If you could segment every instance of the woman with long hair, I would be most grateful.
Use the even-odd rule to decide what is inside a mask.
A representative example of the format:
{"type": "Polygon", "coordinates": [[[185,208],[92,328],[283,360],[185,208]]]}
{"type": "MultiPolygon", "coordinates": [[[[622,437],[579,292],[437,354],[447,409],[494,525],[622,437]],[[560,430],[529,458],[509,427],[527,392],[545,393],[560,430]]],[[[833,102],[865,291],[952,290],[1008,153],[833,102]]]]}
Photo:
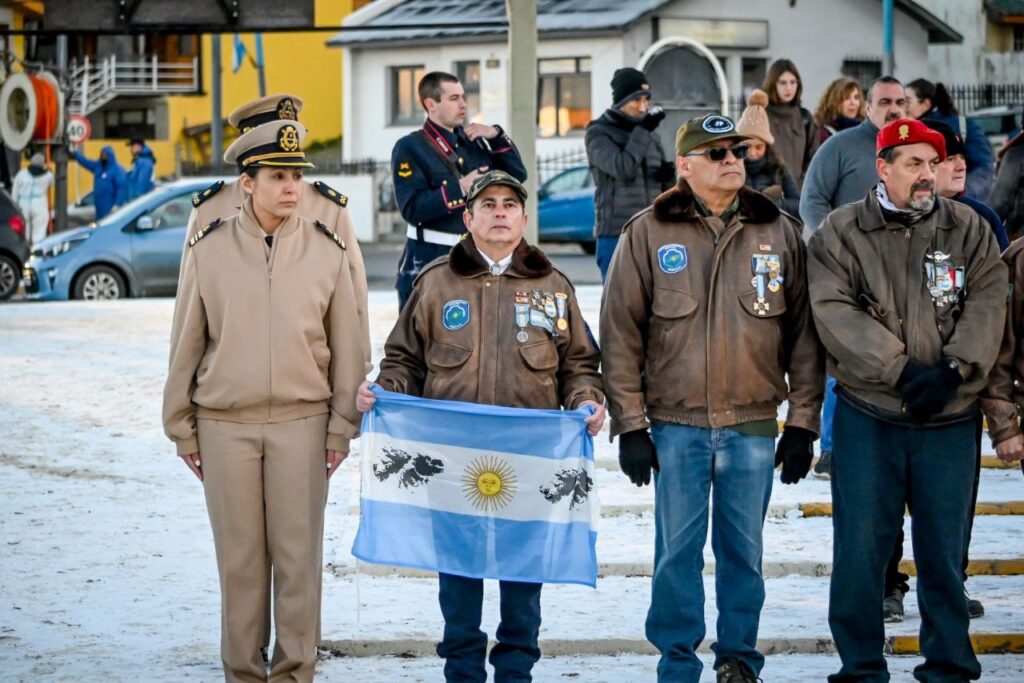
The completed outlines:
{"type": "Polygon", "coordinates": [[[748,106],[743,112],[737,124],[737,133],[749,137],[747,143],[749,147],[744,163],[746,174],[745,184],[768,197],[778,206],[795,217],[799,215],[799,190],[790,172],[778,158],[774,148],[774,138],[769,129],[768,118],[766,111],[769,99],[765,92],[755,89],[748,98],[748,106]]]}
{"type": "Polygon", "coordinates": [[[995,163],[994,153],[985,133],[977,122],[961,115],[946,87],[940,82],[934,83],[925,79],[917,79],[905,85],[908,115],[916,119],[941,121],[947,125],[963,138],[966,146],[967,175],[966,195],[983,201],[987,199],[994,183],[995,163]]]}
{"type": "Polygon", "coordinates": [[[802,80],[794,63],[787,59],[779,59],[772,63],[768,70],[762,89],[768,95],[769,103],[767,110],[771,132],[775,140],[775,152],[793,176],[798,186],[802,184],[803,177],[812,157],[820,144],[820,136],[812,114],[801,106],[802,80]]]}
{"type": "Polygon", "coordinates": [[[830,83],[822,95],[813,118],[819,127],[821,143],[838,132],[859,125],[866,115],[865,104],[860,84],[854,79],[847,77],[840,77],[830,83]]]}
{"type": "Polygon", "coordinates": [[[307,132],[297,121],[284,119],[259,125],[239,137],[224,156],[227,163],[237,163],[244,200],[236,216],[214,221],[191,237],[186,245],[172,327],[170,361],[163,406],[164,429],[188,468],[202,481],[215,544],[222,599],[221,657],[227,682],[313,681],[319,630],[324,512],[329,479],[348,454],[350,440],[357,435],[361,418],[355,407],[355,394],[365,375],[363,350],[368,343],[358,319],[357,304],[343,240],[322,223],[296,215],[307,162],[300,147],[307,132]],[[276,640],[268,674],[260,654],[271,586],[276,640]]]}

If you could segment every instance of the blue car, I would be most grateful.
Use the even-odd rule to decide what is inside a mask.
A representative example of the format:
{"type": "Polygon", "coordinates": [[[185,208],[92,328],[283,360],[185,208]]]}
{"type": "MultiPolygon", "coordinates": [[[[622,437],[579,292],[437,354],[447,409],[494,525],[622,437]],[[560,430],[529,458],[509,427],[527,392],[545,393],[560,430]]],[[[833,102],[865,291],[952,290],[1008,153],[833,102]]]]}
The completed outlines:
{"type": "Polygon", "coordinates": [[[538,190],[539,240],[550,242],[578,242],[587,254],[593,254],[595,250],[595,239],[593,234],[595,219],[595,211],[594,200],[595,188],[590,170],[587,166],[576,166],[561,172],[547,180],[538,190]]]}
{"type": "Polygon", "coordinates": [[[129,202],[97,223],[52,235],[34,246],[23,272],[23,281],[27,300],[60,300],[73,299],[100,300],[150,296],[174,296],[176,289],[182,251],[193,194],[211,185],[215,178],[193,178],[169,183],[129,202]]]}

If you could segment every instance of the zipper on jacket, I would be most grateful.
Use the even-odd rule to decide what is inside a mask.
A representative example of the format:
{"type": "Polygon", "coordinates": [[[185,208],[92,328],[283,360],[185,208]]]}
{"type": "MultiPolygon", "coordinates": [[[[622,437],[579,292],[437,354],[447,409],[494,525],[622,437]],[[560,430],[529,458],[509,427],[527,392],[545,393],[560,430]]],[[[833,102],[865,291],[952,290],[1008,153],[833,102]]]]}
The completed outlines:
{"type": "MultiPolygon", "coordinates": [[[[729,232],[728,226],[724,226],[722,234],[729,233],[720,251],[718,247],[721,236],[701,221],[704,229],[712,232],[715,246],[706,313],[708,323],[706,329],[705,364],[705,380],[706,408],[711,414],[712,410],[710,373],[711,364],[710,360],[711,338],[711,314],[716,288],[720,259],[725,247],[735,234],[739,233],[741,226],[729,232]]],[[[712,428],[717,428],[709,413],[708,418],[712,428]]]]}

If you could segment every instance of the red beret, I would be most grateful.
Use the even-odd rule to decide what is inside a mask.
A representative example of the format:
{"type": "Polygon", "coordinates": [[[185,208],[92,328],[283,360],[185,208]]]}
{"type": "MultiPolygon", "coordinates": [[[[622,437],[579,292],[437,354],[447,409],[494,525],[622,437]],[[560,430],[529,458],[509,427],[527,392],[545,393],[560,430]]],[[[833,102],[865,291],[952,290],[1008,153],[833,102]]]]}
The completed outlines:
{"type": "Polygon", "coordinates": [[[913,119],[898,119],[887,124],[879,131],[876,141],[876,154],[881,154],[884,150],[898,146],[920,143],[930,144],[938,153],[940,162],[946,159],[946,150],[945,139],[942,134],[930,128],[923,122],[913,119]]]}

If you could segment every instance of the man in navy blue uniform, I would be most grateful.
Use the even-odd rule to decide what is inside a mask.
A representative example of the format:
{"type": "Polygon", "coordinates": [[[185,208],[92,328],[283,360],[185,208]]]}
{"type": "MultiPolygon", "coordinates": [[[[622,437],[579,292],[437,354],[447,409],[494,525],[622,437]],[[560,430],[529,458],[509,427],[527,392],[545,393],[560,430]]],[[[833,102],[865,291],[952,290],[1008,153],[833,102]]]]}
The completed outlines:
{"type": "Polygon", "coordinates": [[[476,123],[465,125],[466,107],[463,87],[455,76],[442,72],[432,72],[425,75],[418,84],[418,97],[428,116],[422,128],[401,138],[392,151],[392,170],[397,204],[402,216],[408,224],[406,245],[400,261],[396,283],[401,311],[411,293],[413,282],[423,267],[438,257],[446,255],[465,232],[463,217],[467,192],[475,179],[489,170],[504,170],[521,182],[526,180],[527,171],[517,149],[509,137],[500,127],[476,123]]]}

